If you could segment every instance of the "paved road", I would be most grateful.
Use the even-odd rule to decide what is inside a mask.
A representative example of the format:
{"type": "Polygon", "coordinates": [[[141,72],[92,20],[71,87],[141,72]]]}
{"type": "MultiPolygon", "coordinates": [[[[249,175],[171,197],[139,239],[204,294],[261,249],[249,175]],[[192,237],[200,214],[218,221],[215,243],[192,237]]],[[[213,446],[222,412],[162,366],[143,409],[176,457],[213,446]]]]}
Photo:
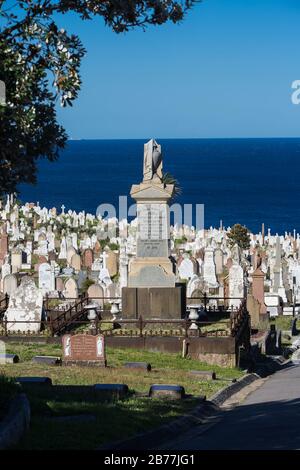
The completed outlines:
{"type": "Polygon", "coordinates": [[[162,448],[166,450],[222,450],[226,449],[235,450],[239,449],[266,450],[275,449],[279,450],[294,449],[300,449],[300,366],[293,366],[276,373],[264,382],[262,386],[252,393],[238,406],[230,410],[221,411],[220,420],[203,433],[203,426],[196,426],[175,441],[165,444],[162,448]]]}

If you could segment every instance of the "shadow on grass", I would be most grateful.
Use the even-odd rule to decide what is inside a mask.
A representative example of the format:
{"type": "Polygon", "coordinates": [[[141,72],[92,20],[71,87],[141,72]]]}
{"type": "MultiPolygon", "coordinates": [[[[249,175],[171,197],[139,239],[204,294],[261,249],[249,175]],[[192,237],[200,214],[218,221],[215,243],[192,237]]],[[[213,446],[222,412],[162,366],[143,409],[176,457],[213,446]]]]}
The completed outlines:
{"type": "Polygon", "coordinates": [[[29,432],[18,445],[17,449],[94,449],[106,442],[122,439],[159,426],[184,413],[197,404],[196,398],[176,401],[172,400],[162,400],[129,396],[123,400],[99,403],[87,400],[78,400],[78,395],[65,391],[60,390],[59,401],[53,386],[42,390],[35,390],[28,393],[32,411],[32,419],[29,432]],[[87,415],[95,418],[88,422],[66,419],[66,421],[60,420],[55,421],[55,417],[70,417],[80,415],[87,415]]]}

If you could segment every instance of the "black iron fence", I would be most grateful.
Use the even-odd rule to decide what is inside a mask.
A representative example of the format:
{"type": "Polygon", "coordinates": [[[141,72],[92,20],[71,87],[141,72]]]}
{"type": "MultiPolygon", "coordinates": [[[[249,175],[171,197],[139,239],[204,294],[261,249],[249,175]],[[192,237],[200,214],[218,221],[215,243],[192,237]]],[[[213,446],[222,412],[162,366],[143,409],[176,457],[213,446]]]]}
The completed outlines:
{"type": "MultiPolygon", "coordinates": [[[[78,331],[80,326],[93,332],[97,331],[107,336],[111,335],[128,336],[186,336],[193,335],[221,337],[226,336],[235,336],[239,334],[242,328],[246,328],[249,323],[249,316],[246,307],[246,300],[242,298],[238,308],[228,307],[223,309],[211,308],[204,303],[205,318],[194,320],[189,318],[188,311],[184,319],[160,319],[139,317],[135,319],[122,319],[121,312],[112,318],[104,319],[104,312],[112,314],[110,310],[104,310],[105,300],[116,301],[121,299],[116,297],[107,297],[91,298],[83,296],[78,299],[67,299],[76,301],[65,310],[46,308],[46,318],[41,321],[13,321],[4,316],[0,324],[3,335],[22,334],[31,335],[36,334],[40,330],[41,334],[52,336],[61,334],[72,329],[78,331]],[[87,306],[92,302],[99,301],[99,307],[96,311],[96,318],[91,322],[87,317],[87,306]],[[221,318],[216,319],[214,313],[221,314],[221,318]],[[39,328],[33,328],[33,324],[39,324],[39,328]]],[[[220,298],[210,296],[207,301],[220,298]]]]}

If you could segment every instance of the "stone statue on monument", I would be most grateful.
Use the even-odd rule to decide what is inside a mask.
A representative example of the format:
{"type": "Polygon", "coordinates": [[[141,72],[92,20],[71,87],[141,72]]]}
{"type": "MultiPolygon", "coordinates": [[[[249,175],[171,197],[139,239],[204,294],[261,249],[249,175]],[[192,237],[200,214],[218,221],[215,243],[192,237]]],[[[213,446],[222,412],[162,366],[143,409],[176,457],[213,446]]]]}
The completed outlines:
{"type": "Polygon", "coordinates": [[[161,182],[162,178],[162,158],[161,145],[157,144],[157,142],[153,139],[152,139],[145,144],[144,145],[144,157],[143,180],[144,182],[151,181],[161,182]]]}

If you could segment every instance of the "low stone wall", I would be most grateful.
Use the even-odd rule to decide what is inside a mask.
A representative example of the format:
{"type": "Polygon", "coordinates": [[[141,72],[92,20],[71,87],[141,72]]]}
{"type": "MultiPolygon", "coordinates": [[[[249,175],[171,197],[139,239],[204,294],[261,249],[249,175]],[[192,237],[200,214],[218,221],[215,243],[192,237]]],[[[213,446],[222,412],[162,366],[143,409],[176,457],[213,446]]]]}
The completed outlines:
{"type": "Polygon", "coordinates": [[[5,417],[0,423],[0,449],[6,449],[15,445],[16,445],[24,433],[28,429],[30,421],[30,407],[29,402],[25,394],[20,394],[11,402],[8,413],[5,417]]]}
{"type": "Polygon", "coordinates": [[[183,349],[183,341],[186,340],[186,352],[191,358],[214,365],[218,365],[226,367],[235,367],[237,362],[236,353],[236,343],[233,337],[216,338],[210,337],[192,337],[188,338],[180,337],[160,337],[156,336],[136,337],[128,337],[108,336],[106,339],[106,346],[118,348],[130,348],[154,352],[173,353],[182,353],[183,349]]]}
{"type": "MultiPolygon", "coordinates": [[[[167,336],[148,336],[142,337],[116,336],[106,336],[105,340],[108,347],[123,348],[130,348],[140,350],[146,350],[152,352],[172,353],[181,354],[183,350],[183,342],[185,339],[186,345],[186,352],[191,358],[214,365],[218,365],[226,367],[234,367],[238,365],[238,344],[236,338],[232,337],[191,337],[187,338],[183,337],[167,336]]],[[[61,343],[61,337],[50,338],[26,337],[17,337],[9,336],[0,338],[7,342],[14,341],[41,343],[61,343]]]]}

